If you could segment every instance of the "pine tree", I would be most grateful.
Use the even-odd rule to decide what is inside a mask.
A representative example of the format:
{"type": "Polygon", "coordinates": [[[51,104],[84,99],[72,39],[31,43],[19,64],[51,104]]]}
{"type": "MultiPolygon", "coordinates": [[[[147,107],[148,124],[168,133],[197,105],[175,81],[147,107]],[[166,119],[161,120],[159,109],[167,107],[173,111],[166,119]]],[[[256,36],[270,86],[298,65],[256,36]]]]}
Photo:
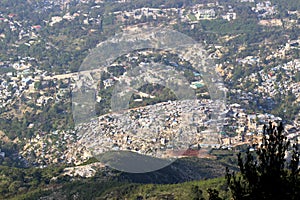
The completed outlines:
{"type": "Polygon", "coordinates": [[[289,140],[283,135],[283,129],[282,122],[277,128],[270,122],[269,127],[264,126],[264,134],[262,143],[255,154],[249,151],[246,152],[246,157],[242,158],[241,153],[238,154],[238,165],[240,169],[240,173],[238,174],[230,173],[227,168],[226,173],[226,177],[228,185],[234,199],[239,200],[241,199],[246,200],[271,199],[288,199],[290,200],[295,199],[300,199],[299,162],[299,151],[296,144],[291,145],[289,140]],[[286,160],[286,156],[288,152],[292,153],[291,159],[289,163],[286,160]]]}

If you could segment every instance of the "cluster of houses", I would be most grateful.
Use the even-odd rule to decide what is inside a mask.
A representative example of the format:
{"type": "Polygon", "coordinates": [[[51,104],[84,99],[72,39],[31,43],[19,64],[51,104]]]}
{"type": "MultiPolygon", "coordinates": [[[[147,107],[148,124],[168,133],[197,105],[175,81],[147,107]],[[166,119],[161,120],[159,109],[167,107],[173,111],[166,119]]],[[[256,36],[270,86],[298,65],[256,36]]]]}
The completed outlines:
{"type": "MultiPolygon", "coordinates": [[[[54,75],[49,75],[48,77],[54,77],[51,79],[47,80],[47,77],[48,72],[40,70],[33,68],[30,64],[26,65],[18,62],[11,64],[14,71],[5,73],[0,76],[0,108],[10,107],[16,101],[22,99],[26,99],[27,103],[31,101],[37,106],[41,107],[48,103],[48,99],[53,99],[57,102],[64,100],[58,97],[63,95],[69,92],[66,89],[61,87],[62,85],[58,83],[58,79],[55,78],[54,75]],[[45,93],[44,89],[55,88],[56,92],[56,95],[52,97],[45,93]],[[33,99],[32,96],[33,93],[39,93],[40,95],[37,99],[33,99]]],[[[63,82],[70,82],[66,78],[63,82]]]]}
{"type": "Polygon", "coordinates": [[[212,20],[213,19],[222,18],[228,21],[231,21],[237,19],[237,14],[234,10],[234,6],[232,5],[226,6],[220,5],[218,1],[216,3],[198,4],[197,4],[191,8],[190,14],[193,16],[195,16],[195,19],[199,21],[199,20],[208,19],[212,20]]]}
{"type": "Polygon", "coordinates": [[[113,13],[117,20],[121,20],[119,21],[124,22],[127,20],[140,20],[144,18],[151,18],[154,20],[156,20],[160,18],[168,18],[173,15],[173,16],[178,14],[180,11],[179,9],[175,8],[152,8],[146,7],[144,8],[140,8],[129,11],[117,11],[113,12],[113,13]]]}
{"type": "MultiPolygon", "coordinates": [[[[176,155],[180,157],[185,155],[177,155],[178,151],[185,149],[197,149],[207,147],[226,149],[232,149],[233,147],[245,144],[251,146],[261,144],[263,136],[263,126],[271,121],[276,126],[283,119],[267,113],[263,114],[259,113],[250,114],[245,111],[240,104],[229,104],[226,110],[223,123],[218,124],[221,128],[217,135],[212,135],[218,139],[208,144],[203,141],[208,141],[206,137],[213,137],[209,133],[209,127],[211,122],[210,115],[213,111],[210,107],[210,100],[205,101],[198,101],[196,106],[191,102],[186,101],[182,102],[178,101],[171,101],[130,110],[122,114],[108,114],[95,119],[88,123],[78,125],[78,134],[80,139],[80,143],[96,154],[100,154],[109,151],[120,151],[118,150],[133,151],[142,154],[158,157],[168,157],[176,155]],[[192,125],[190,127],[184,119],[184,113],[191,113],[193,112],[198,114],[188,117],[192,125]]],[[[300,128],[299,124],[294,123],[285,125],[286,129],[284,134],[295,142],[297,137],[299,136],[300,128]]]]}
{"type": "Polygon", "coordinates": [[[0,77],[0,103],[0,108],[3,108],[11,105],[14,101],[18,99],[22,96],[24,92],[33,87],[33,80],[31,76],[27,75],[32,73],[26,68],[21,67],[17,64],[15,64],[14,67],[19,68],[18,71],[14,72],[9,72],[1,76],[0,77]]]}
{"type": "Polygon", "coordinates": [[[295,81],[292,81],[291,77],[293,77],[295,73],[300,72],[300,61],[296,59],[285,64],[274,67],[269,70],[265,71],[266,70],[262,70],[257,73],[253,73],[248,77],[249,81],[256,82],[258,83],[257,88],[255,88],[253,92],[255,92],[263,94],[268,97],[273,98],[278,93],[285,94],[286,96],[288,91],[292,91],[293,95],[295,95],[297,103],[298,102],[300,102],[300,83],[295,81]],[[258,81],[258,76],[260,76],[261,81],[259,84],[258,81]]]}
{"type": "Polygon", "coordinates": [[[32,163],[38,166],[41,166],[56,163],[80,163],[92,156],[86,151],[84,146],[76,145],[78,139],[75,131],[73,130],[61,131],[57,130],[47,133],[41,132],[29,139],[25,138],[23,140],[27,142],[21,151],[21,155],[32,163]]]}
{"type": "Polygon", "coordinates": [[[258,16],[263,18],[269,16],[271,16],[277,13],[277,11],[276,6],[272,5],[273,4],[269,1],[265,1],[263,2],[258,2],[256,5],[256,7],[253,7],[252,10],[256,12],[257,14],[258,12],[258,16]]]}
{"type": "Polygon", "coordinates": [[[117,20],[124,22],[127,20],[140,20],[146,18],[146,19],[150,18],[154,20],[163,19],[174,19],[178,18],[182,21],[188,21],[186,22],[196,23],[200,20],[209,20],[216,19],[220,17],[229,21],[233,20],[237,18],[237,14],[232,7],[227,8],[221,5],[217,2],[215,3],[197,4],[190,8],[186,7],[178,8],[164,8],[163,6],[160,8],[152,8],[148,7],[135,9],[130,11],[117,11],[113,12],[113,13],[117,20]],[[221,15],[219,15],[217,10],[222,9],[221,15]]]}
{"type": "Polygon", "coordinates": [[[261,58],[252,56],[248,56],[244,58],[240,58],[236,59],[237,62],[241,64],[245,64],[254,65],[259,64],[260,60],[260,59],[261,58]]]}
{"type": "MultiPolygon", "coordinates": [[[[264,114],[260,113],[256,113],[250,114],[246,113],[240,104],[235,103],[228,106],[229,109],[226,115],[224,127],[225,132],[229,133],[229,132],[233,131],[236,136],[229,136],[223,133],[221,139],[222,149],[230,149],[233,147],[244,144],[248,145],[252,147],[259,146],[262,142],[264,134],[263,129],[264,125],[268,125],[271,121],[273,126],[278,126],[282,119],[271,114],[266,113],[264,114]]],[[[299,119],[294,122],[290,124],[284,124],[284,135],[293,143],[299,144],[300,128],[298,123],[299,119]]]]}
{"type": "MultiPolygon", "coordinates": [[[[0,23],[4,24],[9,27],[10,31],[13,32],[17,32],[18,34],[18,42],[14,45],[19,48],[20,44],[23,44],[30,47],[33,43],[38,43],[39,41],[40,36],[39,31],[42,27],[42,26],[38,24],[34,25],[29,25],[20,20],[16,19],[17,14],[12,13],[5,15],[0,13],[0,23]]],[[[0,34],[0,40],[4,40],[5,38],[10,37],[4,32],[0,34]]]]}
{"type": "MultiPolygon", "coordinates": [[[[237,146],[245,144],[251,146],[259,145],[262,141],[263,133],[263,125],[272,121],[273,125],[277,125],[282,119],[273,115],[257,113],[250,114],[245,111],[239,103],[231,104],[227,106],[224,118],[222,123],[218,124],[221,128],[216,136],[217,142],[209,144],[203,143],[207,137],[212,137],[207,132],[211,122],[210,116],[213,110],[210,106],[211,100],[198,100],[197,103],[186,101],[181,102],[177,101],[171,101],[144,107],[129,110],[124,114],[107,114],[91,120],[91,122],[81,124],[76,127],[76,131],[55,131],[47,134],[43,133],[39,134],[28,140],[22,151],[22,155],[26,158],[35,157],[35,161],[37,165],[46,165],[52,163],[64,162],[71,163],[81,163],[93,155],[102,153],[108,151],[128,150],[147,155],[158,157],[171,157],[175,155],[179,157],[192,155],[187,154],[177,155],[178,150],[191,148],[196,149],[209,146],[222,149],[231,149],[237,146]],[[187,125],[185,120],[189,120],[192,125],[187,125]],[[185,115],[193,112],[197,115],[185,115]]],[[[300,132],[300,124],[299,119],[294,124],[285,124],[285,135],[294,142],[296,142],[300,132]]]]}
{"type": "Polygon", "coordinates": [[[128,111],[124,114],[108,114],[93,120],[89,123],[80,124],[78,127],[78,133],[80,138],[80,143],[85,145],[92,151],[97,154],[113,150],[127,150],[158,157],[164,157],[168,155],[167,149],[185,149],[192,145],[196,145],[205,139],[201,132],[199,126],[209,127],[209,116],[212,111],[210,100],[192,101],[184,100],[186,101],[171,101],[134,109],[128,111]]]}

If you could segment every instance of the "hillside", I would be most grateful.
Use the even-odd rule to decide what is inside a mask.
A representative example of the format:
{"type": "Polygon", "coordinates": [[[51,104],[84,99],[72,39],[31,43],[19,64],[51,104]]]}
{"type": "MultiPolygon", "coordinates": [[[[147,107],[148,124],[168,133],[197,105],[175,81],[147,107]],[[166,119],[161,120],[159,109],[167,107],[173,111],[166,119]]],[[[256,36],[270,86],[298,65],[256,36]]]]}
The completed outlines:
{"type": "MultiPolygon", "coordinates": [[[[110,195],[108,191],[116,191],[112,195],[119,195],[127,190],[126,188],[129,187],[137,191],[142,189],[144,187],[152,187],[151,185],[147,186],[147,184],[157,185],[164,184],[168,184],[173,188],[180,187],[179,183],[185,184],[184,182],[212,179],[213,178],[224,177],[226,166],[236,171],[237,167],[219,160],[192,158],[181,158],[170,165],[157,171],[147,173],[135,174],[116,171],[107,167],[95,168],[97,171],[95,175],[89,178],[80,177],[65,176],[63,168],[52,167],[52,170],[45,169],[27,170],[3,168],[2,169],[0,174],[5,175],[8,185],[17,184],[15,188],[23,188],[16,191],[11,187],[6,189],[3,181],[0,185],[2,191],[6,190],[6,194],[1,196],[3,198],[22,199],[26,199],[30,198],[34,199],[45,196],[61,196],[70,199],[72,195],[78,195],[82,199],[93,199],[97,196],[110,195]],[[33,181],[38,177],[41,177],[38,182],[33,181]],[[15,175],[9,174],[13,171],[15,175]],[[23,183],[20,182],[24,176],[23,183]]],[[[186,185],[186,190],[188,190],[190,186],[196,182],[186,185]]],[[[153,186],[159,190],[160,186],[153,186]]],[[[167,190],[166,186],[161,186],[167,190]]],[[[219,181],[213,181],[214,184],[219,181]]]]}

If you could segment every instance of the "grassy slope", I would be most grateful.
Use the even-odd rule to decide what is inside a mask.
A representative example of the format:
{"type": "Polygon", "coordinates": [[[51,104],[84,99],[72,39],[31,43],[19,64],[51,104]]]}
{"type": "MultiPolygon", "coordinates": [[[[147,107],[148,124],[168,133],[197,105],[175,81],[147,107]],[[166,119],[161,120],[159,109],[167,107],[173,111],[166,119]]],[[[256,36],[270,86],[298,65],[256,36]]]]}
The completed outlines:
{"type": "Polygon", "coordinates": [[[73,199],[75,196],[78,199],[86,200],[91,199],[106,200],[111,199],[130,199],[135,200],[139,197],[143,197],[143,199],[153,199],[151,200],[160,199],[193,199],[194,195],[193,196],[192,190],[193,186],[198,186],[203,192],[203,197],[208,199],[207,188],[216,189],[220,192],[220,196],[226,199],[230,198],[229,194],[225,192],[225,180],[222,176],[221,178],[219,178],[197,181],[186,182],[177,184],[147,184],[125,183],[109,182],[103,183],[99,182],[95,182],[91,180],[83,180],[79,182],[66,184],[61,190],[56,191],[52,191],[50,196],[48,192],[44,192],[44,194],[37,190],[32,192],[25,195],[21,195],[14,198],[14,200],[27,199],[37,199],[42,196],[45,197],[42,199],[73,199]]]}
{"type": "Polygon", "coordinates": [[[220,191],[220,196],[224,198],[229,199],[230,198],[225,191],[225,178],[216,178],[207,180],[186,182],[178,184],[163,184],[165,185],[157,184],[131,185],[130,184],[120,187],[116,188],[112,188],[97,198],[95,199],[131,199],[135,200],[139,197],[143,197],[143,199],[193,199],[194,195],[192,191],[193,186],[198,186],[203,192],[203,197],[208,199],[207,189],[211,188],[212,189],[216,189],[220,191]]]}

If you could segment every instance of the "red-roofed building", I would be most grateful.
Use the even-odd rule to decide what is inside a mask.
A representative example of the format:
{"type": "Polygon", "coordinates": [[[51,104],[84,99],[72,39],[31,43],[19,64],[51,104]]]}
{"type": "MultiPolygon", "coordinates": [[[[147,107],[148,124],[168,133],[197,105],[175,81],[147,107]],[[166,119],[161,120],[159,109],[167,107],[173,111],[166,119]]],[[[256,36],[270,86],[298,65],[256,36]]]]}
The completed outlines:
{"type": "Polygon", "coordinates": [[[41,26],[39,25],[34,25],[36,26],[32,26],[31,28],[36,30],[40,30],[41,28],[41,26]]]}
{"type": "Polygon", "coordinates": [[[188,149],[186,150],[175,150],[172,152],[169,153],[173,156],[179,157],[177,156],[182,157],[198,157],[199,155],[199,150],[192,149],[188,149]]]}
{"type": "Polygon", "coordinates": [[[17,14],[12,13],[8,14],[9,19],[10,18],[14,18],[13,17],[18,16],[16,15],[17,14]]]}

